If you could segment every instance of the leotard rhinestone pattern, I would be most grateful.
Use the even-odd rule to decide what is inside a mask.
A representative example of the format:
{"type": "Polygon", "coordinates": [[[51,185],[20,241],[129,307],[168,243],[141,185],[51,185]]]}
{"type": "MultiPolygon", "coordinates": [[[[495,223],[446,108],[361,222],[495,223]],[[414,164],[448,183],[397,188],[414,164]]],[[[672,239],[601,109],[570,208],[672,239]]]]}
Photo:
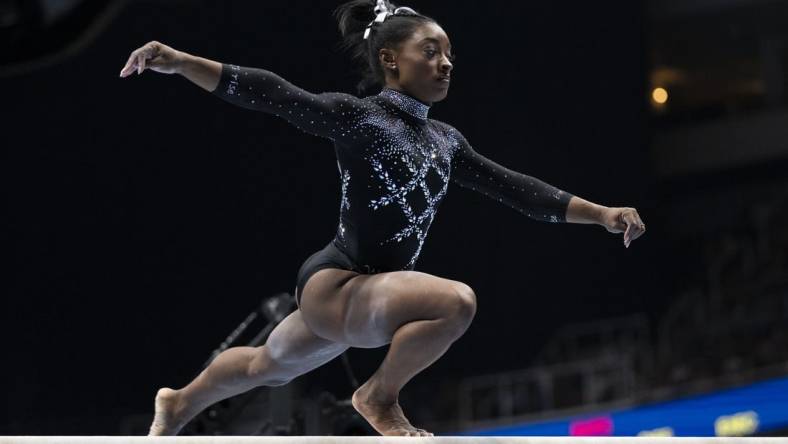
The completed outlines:
{"type": "Polygon", "coordinates": [[[362,98],[339,92],[310,93],[268,70],[223,64],[221,78],[213,94],[235,105],[278,116],[303,132],[333,141],[341,185],[341,194],[339,221],[334,243],[362,269],[372,272],[414,269],[429,229],[452,182],[505,204],[536,220],[555,223],[565,223],[566,210],[572,195],[537,178],[508,169],[477,153],[461,133],[451,125],[429,118],[430,106],[404,92],[385,87],[378,94],[362,98]]]}

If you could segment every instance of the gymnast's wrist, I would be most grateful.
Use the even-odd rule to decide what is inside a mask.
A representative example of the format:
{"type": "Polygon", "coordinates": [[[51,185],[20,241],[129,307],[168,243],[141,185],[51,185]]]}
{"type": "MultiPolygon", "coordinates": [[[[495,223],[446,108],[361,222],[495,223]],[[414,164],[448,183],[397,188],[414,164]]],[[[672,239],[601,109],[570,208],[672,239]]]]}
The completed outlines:
{"type": "Polygon", "coordinates": [[[605,226],[605,215],[608,210],[610,210],[610,207],[605,206],[597,204],[593,204],[594,206],[594,212],[593,223],[598,225],[605,226]]]}
{"type": "Polygon", "coordinates": [[[186,71],[195,64],[194,56],[185,52],[181,51],[177,51],[175,56],[174,65],[175,72],[181,75],[185,75],[186,71]]]}
{"type": "Polygon", "coordinates": [[[589,224],[593,224],[604,225],[604,217],[605,213],[609,208],[589,201],[574,195],[570,200],[566,212],[566,220],[568,223],[589,224]]]}
{"type": "Polygon", "coordinates": [[[177,64],[177,72],[190,81],[210,92],[214,92],[220,83],[223,67],[223,63],[182,52],[178,55],[179,61],[177,64]]]}

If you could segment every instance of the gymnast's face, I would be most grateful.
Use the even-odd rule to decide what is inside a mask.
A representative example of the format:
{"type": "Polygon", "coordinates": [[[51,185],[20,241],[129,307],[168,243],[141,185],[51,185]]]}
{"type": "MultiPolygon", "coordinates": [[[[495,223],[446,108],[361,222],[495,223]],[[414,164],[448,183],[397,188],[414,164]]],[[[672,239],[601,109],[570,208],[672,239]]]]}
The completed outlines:
{"type": "Polygon", "coordinates": [[[450,76],[453,66],[451,62],[454,58],[448,36],[438,24],[430,22],[417,28],[415,32],[395,50],[382,49],[380,59],[386,72],[386,82],[388,87],[402,91],[430,105],[446,98],[449,88],[449,81],[442,79],[450,76]]]}

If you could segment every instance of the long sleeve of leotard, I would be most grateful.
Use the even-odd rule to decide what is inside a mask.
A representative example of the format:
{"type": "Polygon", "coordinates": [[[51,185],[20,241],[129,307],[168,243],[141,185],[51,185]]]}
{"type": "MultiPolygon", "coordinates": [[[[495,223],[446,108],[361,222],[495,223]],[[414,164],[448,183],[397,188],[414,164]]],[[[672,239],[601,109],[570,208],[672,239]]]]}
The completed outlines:
{"type": "Polygon", "coordinates": [[[307,133],[333,140],[348,138],[355,119],[362,114],[365,104],[362,100],[349,94],[337,92],[312,93],[294,85],[275,73],[265,69],[246,67],[223,63],[220,80],[213,94],[233,104],[249,109],[274,114],[285,119],[294,126],[307,133]]]}
{"type": "Polygon", "coordinates": [[[463,187],[468,188],[504,203],[533,219],[546,222],[561,223],[566,223],[566,212],[570,200],[573,195],[549,184],[537,178],[514,171],[500,165],[476,152],[464,137],[455,128],[454,133],[460,143],[458,151],[454,154],[451,181],[463,187]]]}

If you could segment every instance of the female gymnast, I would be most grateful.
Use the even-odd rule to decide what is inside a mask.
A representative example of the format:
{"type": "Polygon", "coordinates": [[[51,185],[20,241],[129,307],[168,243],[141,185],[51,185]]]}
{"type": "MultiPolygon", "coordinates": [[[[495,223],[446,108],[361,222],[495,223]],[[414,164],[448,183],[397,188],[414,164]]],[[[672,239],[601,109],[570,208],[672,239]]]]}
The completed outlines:
{"type": "Polygon", "coordinates": [[[230,348],[216,357],[192,382],[178,390],[162,387],[157,393],[150,435],[174,435],[199,412],[216,402],[262,385],[279,386],[332,360],[350,347],[373,348],[391,344],[378,370],[352,394],[352,405],[381,435],[428,436],[434,435],[409,423],[398,403],[398,393],[411,378],[437,360],[466,331],[476,311],[476,295],[467,284],[413,270],[430,226],[450,182],[494,198],[536,220],[555,223],[599,224],[612,233],[623,233],[625,247],[644,233],[645,227],[635,208],[605,207],[574,196],[536,178],[510,170],[477,153],[459,131],[450,125],[427,117],[431,106],[447,97],[454,60],[448,35],[434,19],[383,0],[353,0],[340,5],[335,12],[345,45],[364,66],[359,91],[375,86],[380,93],[362,98],[339,92],[313,94],[292,84],[271,71],[216,62],[182,52],[153,40],[132,52],[120,74],[122,78],[148,69],[165,74],[177,73],[216,96],[238,106],[277,115],[304,132],[332,140],[336,154],[342,193],[338,227],[334,239],[307,259],[297,273],[294,295],[298,307],[273,330],[264,346],[230,348]]]}

